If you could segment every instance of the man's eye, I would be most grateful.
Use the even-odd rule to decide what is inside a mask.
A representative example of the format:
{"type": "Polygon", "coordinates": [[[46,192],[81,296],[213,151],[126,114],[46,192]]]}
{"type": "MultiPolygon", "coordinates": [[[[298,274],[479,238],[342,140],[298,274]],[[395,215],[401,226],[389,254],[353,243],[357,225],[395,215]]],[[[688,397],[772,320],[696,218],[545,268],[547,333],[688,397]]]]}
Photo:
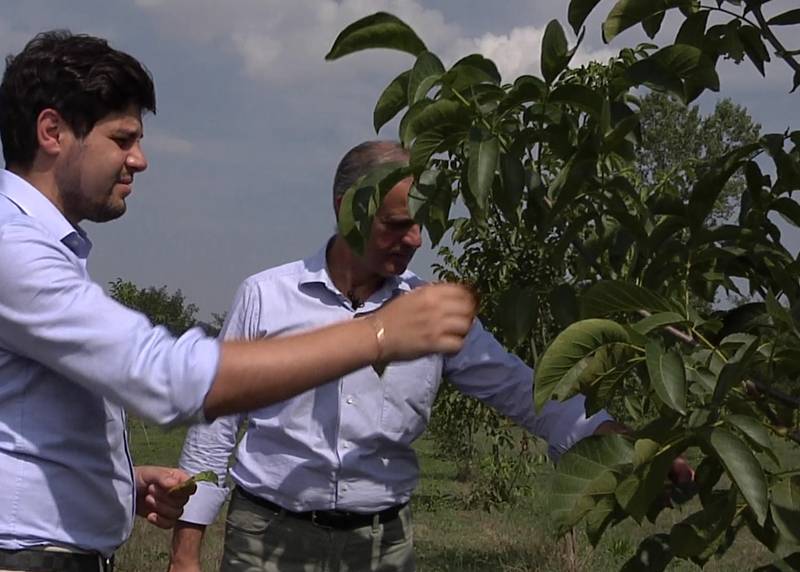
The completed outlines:
{"type": "Polygon", "coordinates": [[[134,139],[127,137],[112,137],[112,140],[120,147],[124,149],[130,148],[132,146],[134,139]]]}

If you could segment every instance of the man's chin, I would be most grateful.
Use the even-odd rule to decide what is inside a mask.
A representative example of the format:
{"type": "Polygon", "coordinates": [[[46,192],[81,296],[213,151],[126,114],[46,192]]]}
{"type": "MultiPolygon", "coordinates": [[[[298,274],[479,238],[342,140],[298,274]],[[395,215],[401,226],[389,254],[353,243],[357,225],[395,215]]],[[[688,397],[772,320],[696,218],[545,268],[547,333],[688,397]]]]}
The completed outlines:
{"type": "Polygon", "coordinates": [[[86,218],[92,222],[99,223],[109,222],[119,218],[125,214],[127,208],[125,202],[121,201],[120,203],[113,205],[105,205],[103,208],[99,209],[86,218]]]}

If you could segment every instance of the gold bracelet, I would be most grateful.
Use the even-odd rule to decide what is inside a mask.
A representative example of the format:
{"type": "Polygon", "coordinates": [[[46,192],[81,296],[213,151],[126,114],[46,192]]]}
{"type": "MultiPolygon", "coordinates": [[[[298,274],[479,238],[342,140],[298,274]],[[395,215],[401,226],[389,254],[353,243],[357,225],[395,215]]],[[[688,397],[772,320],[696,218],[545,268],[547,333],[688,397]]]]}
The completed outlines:
{"type": "Polygon", "coordinates": [[[381,319],[373,314],[369,320],[370,323],[375,333],[376,340],[378,351],[377,357],[374,363],[382,363],[385,352],[385,328],[381,319]]]}

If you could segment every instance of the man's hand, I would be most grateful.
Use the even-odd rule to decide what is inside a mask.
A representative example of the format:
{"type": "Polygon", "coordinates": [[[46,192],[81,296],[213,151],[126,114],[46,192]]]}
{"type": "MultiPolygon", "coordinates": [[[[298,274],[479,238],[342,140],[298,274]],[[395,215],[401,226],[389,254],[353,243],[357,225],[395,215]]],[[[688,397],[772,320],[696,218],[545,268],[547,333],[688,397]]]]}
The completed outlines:
{"type": "Polygon", "coordinates": [[[185,504],[196,489],[195,485],[185,488],[173,493],[168,492],[171,488],[189,479],[190,475],[179,469],[154,466],[140,466],[135,468],[135,483],[137,494],[136,513],[158,527],[167,529],[173,527],[182,513],[185,504]]]}
{"type": "Polygon", "coordinates": [[[475,295],[468,289],[461,285],[441,283],[429,285],[415,289],[410,293],[395,299],[374,314],[384,328],[384,332],[380,350],[381,361],[406,360],[433,353],[454,353],[460,350],[472,324],[477,309],[475,295]]]}

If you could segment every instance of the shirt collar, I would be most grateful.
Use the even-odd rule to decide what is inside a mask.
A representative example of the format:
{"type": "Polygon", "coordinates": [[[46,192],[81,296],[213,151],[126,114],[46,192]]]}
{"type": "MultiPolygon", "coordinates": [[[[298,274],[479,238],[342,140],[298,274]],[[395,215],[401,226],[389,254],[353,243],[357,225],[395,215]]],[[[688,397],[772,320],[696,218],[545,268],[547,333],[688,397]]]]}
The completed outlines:
{"type": "MultiPolygon", "coordinates": [[[[303,260],[303,265],[304,269],[299,281],[299,285],[317,283],[324,285],[327,289],[333,292],[339,293],[338,288],[334,284],[327,269],[327,251],[329,246],[335,237],[334,236],[324,243],[322,247],[313,255],[303,260]]],[[[407,271],[402,274],[388,278],[386,283],[380,289],[389,292],[393,295],[398,292],[409,292],[413,289],[408,279],[415,275],[409,271],[407,271]]]]}
{"type": "Polygon", "coordinates": [[[34,218],[46,228],[57,240],[61,241],[81,258],[87,257],[92,244],[87,235],[80,227],[74,226],[69,222],[52,202],[28,182],[17,175],[7,170],[0,170],[0,194],[4,195],[26,214],[34,218]]]}

